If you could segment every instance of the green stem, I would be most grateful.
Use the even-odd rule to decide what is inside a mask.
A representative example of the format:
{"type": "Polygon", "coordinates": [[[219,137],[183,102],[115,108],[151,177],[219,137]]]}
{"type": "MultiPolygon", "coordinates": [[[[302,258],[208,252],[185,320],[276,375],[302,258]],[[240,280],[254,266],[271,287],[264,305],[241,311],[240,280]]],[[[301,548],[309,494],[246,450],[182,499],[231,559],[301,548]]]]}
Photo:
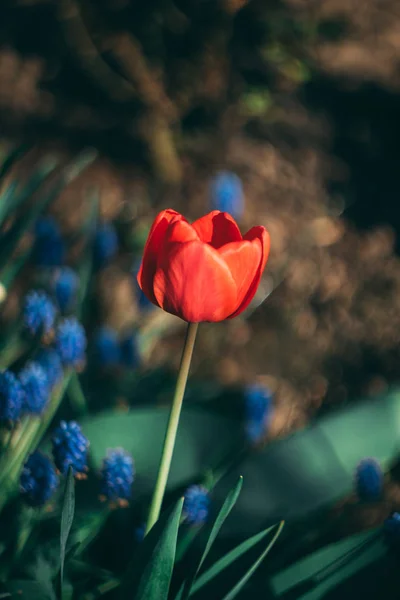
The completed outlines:
{"type": "Polygon", "coordinates": [[[186,335],[175,392],[173,400],[165,437],[159,469],[148,517],[145,535],[149,532],[159,517],[170,469],[180,416],[193,350],[198,327],[198,323],[188,323],[186,335]]]}

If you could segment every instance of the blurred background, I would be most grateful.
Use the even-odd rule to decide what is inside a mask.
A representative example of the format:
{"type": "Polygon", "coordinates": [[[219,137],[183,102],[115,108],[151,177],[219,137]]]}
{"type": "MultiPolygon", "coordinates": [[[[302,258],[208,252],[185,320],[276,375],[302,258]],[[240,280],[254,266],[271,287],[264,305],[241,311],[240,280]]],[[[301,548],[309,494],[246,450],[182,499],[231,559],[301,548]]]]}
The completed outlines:
{"type": "MultiPolygon", "coordinates": [[[[52,262],[79,268],[82,247],[81,230],[90,230],[90,207],[94,196],[98,205],[98,261],[90,282],[84,321],[89,342],[88,361],[80,376],[86,411],[99,420],[106,409],[116,416],[114,445],[130,444],[131,429],[121,434],[121,420],[150,409],[163,416],[172,396],[186,324],[148,304],[135,283],[142,250],[152,220],[160,209],[171,207],[193,220],[215,208],[232,212],[244,232],[255,224],[265,225],[271,234],[271,255],[257,297],[245,314],[230,322],[200,325],[186,402],[189,412],[183,426],[198,471],[240,450],[244,434],[253,455],[237,468],[245,477],[245,491],[236,511],[245,518],[232,525],[226,538],[255,532],[265,520],[302,516],[351,493],[352,474],[360,458],[372,455],[381,461],[393,477],[384,499],[366,511],[350,502],[329,513],[331,530],[307,535],[307,546],[280,555],[279,569],[310,548],[379,525],[400,503],[396,474],[400,429],[400,413],[397,407],[400,358],[400,262],[398,257],[400,129],[400,5],[394,0],[158,0],[3,0],[0,7],[0,148],[4,157],[15,147],[21,152],[3,182],[27,182],[42,161],[56,160],[61,166],[88,149],[96,155],[87,168],[64,187],[45,215],[68,242],[65,259],[52,262]],[[269,402],[258,431],[246,426],[254,413],[248,398],[257,385],[269,402]],[[124,368],[109,349],[116,338],[127,343],[124,368]]],[[[1,317],[3,330],[18,317],[24,292],[42,282],[43,271],[25,263],[3,294],[1,317]]],[[[187,450],[183,438],[176,457],[177,486],[194,476],[193,469],[177,463],[187,450]]],[[[149,420],[143,425],[153,445],[159,441],[164,421],[149,420]]],[[[24,234],[15,250],[15,258],[37,242],[38,232],[24,234]]],[[[143,458],[144,491],[150,485],[152,469],[143,458]]],[[[296,523],[293,537],[311,528],[296,523]]],[[[53,256],[51,242],[44,254],[53,256]]],[[[35,267],[49,262],[36,259],[35,267]]]]}

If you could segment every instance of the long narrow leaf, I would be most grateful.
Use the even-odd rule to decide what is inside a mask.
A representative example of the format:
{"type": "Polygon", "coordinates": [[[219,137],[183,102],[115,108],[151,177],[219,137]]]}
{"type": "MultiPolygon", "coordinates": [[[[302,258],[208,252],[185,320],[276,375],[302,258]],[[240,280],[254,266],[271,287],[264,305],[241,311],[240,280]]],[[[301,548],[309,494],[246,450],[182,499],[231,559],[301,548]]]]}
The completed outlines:
{"type": "Polygon", "coordinates": [[[141,553],[127,573],[123,583],[121,599],[126,600],[130,599],[139,600],[167,600],[175,557],[177,537],[183,503],[182,497],[170,512],[160,518],[142,542],[141,553]]]}
{"type": "Polygon", "coordinates": [[[239,593],[267,555],[275,543],[279,536],[282,530],[284,525],[284,521],[281,521],[275,534],[268,546],[253,565],[239,581],[236,585],[222,600],[233,600],[239,593]]]}
{"type": "Polygon", "coordinates": [[[191,589],[190,594],[191,595],[195,593],[225,569],[265,538],[273,530],[274,526],[271,526],[265,530],[249,538],[240,544],[215,563],[201,575],[197,578],[191,589]]]}
{"type": "Polygon", "coordinates": [[[229,515],[231,511],[236,503],[242,488],[243,482],[243,478],[244,477],[240,476],[236,485],[229,493],[217,517],[213,526],[204,551],[198,567],[197,571],[199,571],[205,560],[221,528],[226,519],[229,515]]]}
{"type": "Polygon", "coordinates": [[[62,597],[62,590],[64,570],[64,565],[67,543],[74,517],[75,507],[75,492],[73,471],[70,465],[68,472],[65,490],[61,519],[60,542],[60,597],[62,597]]]}
{"type": "Polygon", "coordinates": [[[0,267],[3,268],[7,263],[25,232],[30,229],[41,212],[54,200],[55,200],[65,186],[82,172],[83,169],[95,159],[95,153],[91,152],[84,152],[71,164],[67,165],[49,193],[45,195],[32,206],[30,210],[20,216],[8,232],[4,236],[0,248],[1,255],[0,258],[0,267]]]}
{"type": "Polygon", "coordinates": [[[189,597],[193,582],[195,578],[206,558],[223,524],[230,513],[236,502],[240,493],[243,483],[243,478],[240,476],[236,485],[229,493],[223,505],[216,518],[208,539],[206,546],[199,563],[193,569],[182,585],[175,600],[185,600],[189,597]]]}

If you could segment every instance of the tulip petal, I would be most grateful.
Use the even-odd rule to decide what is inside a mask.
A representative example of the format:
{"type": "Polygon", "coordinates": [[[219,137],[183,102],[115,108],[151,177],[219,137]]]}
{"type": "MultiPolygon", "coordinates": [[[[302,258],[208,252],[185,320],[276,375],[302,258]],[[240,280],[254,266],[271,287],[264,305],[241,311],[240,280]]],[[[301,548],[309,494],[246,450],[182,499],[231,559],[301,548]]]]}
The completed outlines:
{"type": "Polygon", "coordinates": [[[263,251],[260,239],[257,237],[250,241],[244,240],[237,242],[232,242],[223,246],[217,250],[219,254],[227,264],[237,287],[237,307],[240,306],[249,290],[252,286],[254,280],[259,270],[262,257],[263,251]]]}
{"type": "Polygon", "coordinates": [[[242,240],[242,236],[238,227],[234,219],[227,212],[213,211],[203,217],[195,221],[192,225],[199,237],[201,241],[211,245],[213,248],[218,248],[228,243],[242,240]]]}
{"type": "Polygon", "coordinates": [[[183,216],[171,209],[166,209],[158,214],[152,225],[144,250],[143,259],[137,277],[138,284],[144,293],[150,301],[157,305],[158,303],[153,292],[153,280],[156,270],[159,250],[163,243],[166,232],[171,221],[178,219],[186,222],[183,216]]]}
{"type": "Polygon", "coordinates": [[[199,237],[197,233],[194,229],[192,225],[185,220],[180,219],[176,219],[171,221],[165,233],[163,245],[164,247],[170,243],[184,243],[192,241],[199,241],[199,237]]]}
{"type": "MultiPolygon", "coordinates": [[[[245,285],[247,285],[247,291],[234,312],[226,318],[233,318],[245,310],[253,298],[256,292],[261,279],[262,274],[265,268],[269,253],[270,247],[270,238],[269,234],[265,228],[261,226],[256,226],[246,233],[243,239],[251,243],[252,248],[259,242],[261,250],[259,254],[259,262],[252,281],[245,284],[243,274],[244,265],[236,267],[236,275],[232,270],[234,277],[237,277],[238,287],[241,283],[241,292],[245,291],[245,285]]],[[[246,250],[248,259],[251,260],[254,250],[246,250]]],[[[229,258],[229,266],[233,269],[232,265],[234,258],[229,258]]],[[[241,256],[241,260],[243,263],[243,257],[241,253],[238,253],[237,257],[241,256]]]]}
{"type": "Polygon", "coordinates": [[[189,322],[197,322],[208,321],[213,322],[223,320],[233,312],[237,306],[236,286],[228,267],[216,250],[200,241],[193,241],[183,244],[179,243],[170,245],[168,252],[160,254],[160,259],[154,279],[154,292],[158,305],[168,312],[176,315],[189,322]]]}

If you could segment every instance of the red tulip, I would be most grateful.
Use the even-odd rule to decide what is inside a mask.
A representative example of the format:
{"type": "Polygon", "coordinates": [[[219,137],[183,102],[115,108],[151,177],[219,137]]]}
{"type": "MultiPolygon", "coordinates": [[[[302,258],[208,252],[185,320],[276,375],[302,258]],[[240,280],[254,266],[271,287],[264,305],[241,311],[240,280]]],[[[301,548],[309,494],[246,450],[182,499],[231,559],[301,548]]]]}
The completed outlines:
{"type": "Polygon", "coordinates": [[[213,211],[191,224],[182,215],[171,209],[167,209],[158,214],[152,226],[145,246],[143,259],[137,278],[140,287],[149,300],[156,305],[188,322],[219,321],[237,316],[248,306],[255,294],[268,258],[271,237],[263,226],[255,226],[242,237],[236,222],[227,212],[213,211]]]}

